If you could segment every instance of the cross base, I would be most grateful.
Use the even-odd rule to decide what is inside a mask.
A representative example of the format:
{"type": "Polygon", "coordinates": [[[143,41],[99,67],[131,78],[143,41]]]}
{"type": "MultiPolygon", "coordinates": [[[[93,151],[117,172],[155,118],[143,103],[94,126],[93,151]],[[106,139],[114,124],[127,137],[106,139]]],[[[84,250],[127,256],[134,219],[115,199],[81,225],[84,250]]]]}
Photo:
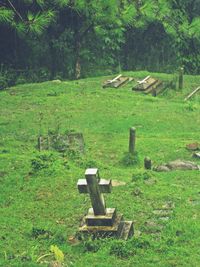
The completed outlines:
{"type": "Polygon", "coordinates": [[[107,208],[107,214],[105,215],[95,216],[93,212],[93,208],[89,209],[89,210],[87,215],[83,217],[83,219],[79,228],[79,233],[82,234],[87,235],[91,235],[95,237],[115,237],[126,240],[132,236],[134,235],[133,222],[131,221],[124,221],[123,219],[123,215],[119,214],[116,214],[116,210],[115,209],[107,208]]]}
{"type": "Polygon", "coordinates": [[[94,215],[94,213],[93,208],[90,208],[87,215],[85,217],[86,224],[89,226],[112,226],[115,220],[116,216],[116,209],[114,208],[106,208],[106,214],[104,215],[94,215]]]}

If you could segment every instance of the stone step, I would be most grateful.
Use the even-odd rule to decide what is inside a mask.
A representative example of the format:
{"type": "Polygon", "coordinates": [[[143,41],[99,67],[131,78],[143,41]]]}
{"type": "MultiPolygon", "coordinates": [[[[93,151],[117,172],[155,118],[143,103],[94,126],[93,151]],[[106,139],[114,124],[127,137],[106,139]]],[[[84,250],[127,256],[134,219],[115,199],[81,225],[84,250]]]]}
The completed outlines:
{"type": "Polygon", "coordinates": [[[109,234],[108,235],[108,236],[115,235],[121,232],[121,223],[123,220],[123,215],[121,214],[117,214],[114,222],[112,226],[88,226],[85,220],[85,216],[83,219],[79,228],[80,233],[81,232],[92,233],[103,233],[103,235],[109,234]]]}
{"type": "Polygon", "coordinates": [[[121,222],[122,226],[121,233],[120,231],[118,238],[119,236],[119,239],[127,240],[128,238],[132,237],[134,233],[133,222],[131,221],[123,221],[121,222]]]}

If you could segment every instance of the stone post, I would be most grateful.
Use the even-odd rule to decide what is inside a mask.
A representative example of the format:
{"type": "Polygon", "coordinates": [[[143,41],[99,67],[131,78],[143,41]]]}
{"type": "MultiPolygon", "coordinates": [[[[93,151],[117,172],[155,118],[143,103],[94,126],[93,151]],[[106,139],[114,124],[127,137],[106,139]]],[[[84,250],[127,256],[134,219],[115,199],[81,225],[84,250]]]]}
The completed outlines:
{"type": "Polygon", "coordinates": [[[145,157],[144,160],[144,168],[150,170],[151,170],[151,165],[152,163],[150,158],[149,157],[145,157]]]}
{"type": "Polygon", "coordinates": [[[179,70],[179,81],[178,79],[179,85],[179,89],[183,89],[183,77],[184,69],[182,66],[179,70]]]}
{"type": "Polygon", "coordinates": [[[132,127],[130,129],[129,145],[129,153],[133,154],[135,150],[135,144],[136,132],[136,128],[132,127]]]}

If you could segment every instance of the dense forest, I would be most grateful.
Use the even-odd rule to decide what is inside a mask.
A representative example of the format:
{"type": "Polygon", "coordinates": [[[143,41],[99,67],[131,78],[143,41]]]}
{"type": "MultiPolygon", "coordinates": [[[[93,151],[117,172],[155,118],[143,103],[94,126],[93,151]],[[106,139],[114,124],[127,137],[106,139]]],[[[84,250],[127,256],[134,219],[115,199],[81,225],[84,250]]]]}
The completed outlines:
{"type": "Polygon", "coordinates": [[[142,70],[172,72],[176,70],[178,66],[184,66],[185,73],[196,74],[200,72],[200,0],[101,0],[0,0],[0,89],[15,83],[34,82],[52,79],[78,79],[82,77],[113,73],[123,70],[142,70]]]}

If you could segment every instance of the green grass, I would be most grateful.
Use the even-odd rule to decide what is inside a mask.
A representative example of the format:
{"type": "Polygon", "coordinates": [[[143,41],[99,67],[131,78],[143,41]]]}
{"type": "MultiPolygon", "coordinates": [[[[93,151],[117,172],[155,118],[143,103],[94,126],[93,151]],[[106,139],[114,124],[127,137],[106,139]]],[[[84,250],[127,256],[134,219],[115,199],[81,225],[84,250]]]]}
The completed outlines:
{"type": "MultiPolygon", "coordinates": [[[[120,266],[160,266],[169,267],[176,266],[195,267],[199,266],[200,226],[200,183],[198,171],[177,171],[166,173],[149,172],[147,180],[143,168],[143,158],[148,155],[155,165],[179,158],[199,162],[199,159],[191,159],[191,153],[184,148],[187,143],[200,141],[200,98],[199,94],[186,104],[182,99],[194,88],[200,84],[200,76],[185,76],[185,85],[182,91],[169,90],[156,98],[131,91],[131,83],[119,89],[101,89],[101,83],[109,77],[90,78],[78,81],[66,81],[59,83],[50,82],[20,85],[1,92],[0,151],[1,168],[0,175],[0,266],[47,266],[54,258],[52,254],[37,262],[42,255],[49,254],[50,246],[56,244],[65,255],[64,266],[95,266],[99,267],[120,266]],[[105,196],[108,207],[116,207],[119,212],[123,213],[125,219],[134,221],[135,235],[128,243],[109,239],[83,242],[73,245],[67,240],[77,232],[80,220],[90,206],[89,196],[78,194],[76,184],[78,179],[83,177],[86,166],[99,167],[101,177],[127,182],[124,186],[114,187],[112,193],[105,196]],[[83,133],[86,145],[85,156],[64,154],[53,151],[39,153],[36,148],[38,134],[46,135],[49,130],[62,132],[73,130],[83,133]],[[128,148],[129,127],[137,127],[136,149],[138,153],[138,162],[133,166],[127,166],[121,163],[128,148]],[[172,206],[167,221],[156,214],[155,210],[163,209],[169,202],[172,206]],[[46,158],[44,169],[37,171],[31,163],[43,154],[46,158]],[[34,229],[45,229],[46,234],[34,235],[34,229]],[[154,233],[155,229],[161,229],[159,233],[154,233]]],[[[127,75],[142,78],[149,73],[146,72],[127,73],[127,75]]],[[[166,74],[155,74],[153,76],[167,80],[173,77],[166,74]]]]}

